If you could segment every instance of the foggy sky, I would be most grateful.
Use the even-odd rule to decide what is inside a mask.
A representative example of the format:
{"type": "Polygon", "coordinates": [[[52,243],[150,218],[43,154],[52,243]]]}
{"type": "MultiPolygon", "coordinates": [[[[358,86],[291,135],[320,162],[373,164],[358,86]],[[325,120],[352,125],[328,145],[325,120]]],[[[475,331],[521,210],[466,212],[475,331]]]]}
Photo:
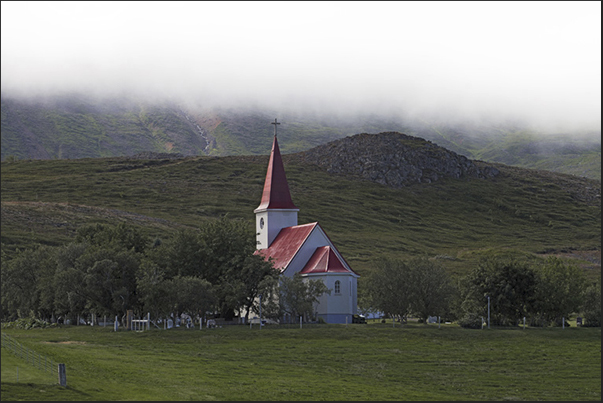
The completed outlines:
{"type": "Polygon", "coordinates": [[[533,122],[600,130],[601,104],[601,2],[239,2],[1,2],[1,83],[3,95],[46,95],[73,91],[106,95],[142,95],[146,97],[190,101],[205,105],[288,107],[327,113],[385,112],[428,113],[467,118],[485,117],[529,119],[533,122]]]}

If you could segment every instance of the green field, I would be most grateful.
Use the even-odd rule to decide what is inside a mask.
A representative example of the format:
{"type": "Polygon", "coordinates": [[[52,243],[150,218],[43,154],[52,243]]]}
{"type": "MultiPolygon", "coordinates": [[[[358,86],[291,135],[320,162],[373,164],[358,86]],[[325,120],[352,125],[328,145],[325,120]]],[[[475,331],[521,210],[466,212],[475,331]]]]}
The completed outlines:
{"type": "Polygon", "coordinates": [[[28,378],[18,382],[9,376],[19,365],[22,375],[28,371],[27,364],[17,359],[6,349],[2,349],[2,400],[364,400],[601,400],[601,328],[517,328],[470,330],[452,324],[428,325],[413,323],[393,328],[390,322],[364,325],[305,325],[303,329],[296,327],[270,327],[226,326],[216,329],[192,329],[152,330],[148,332],[114,332],[109,328],[81,326],[26,330],[7,329],[3,331],[29,348],[66,365],[68,387],[53,386],[46,376],[28,378]]]}

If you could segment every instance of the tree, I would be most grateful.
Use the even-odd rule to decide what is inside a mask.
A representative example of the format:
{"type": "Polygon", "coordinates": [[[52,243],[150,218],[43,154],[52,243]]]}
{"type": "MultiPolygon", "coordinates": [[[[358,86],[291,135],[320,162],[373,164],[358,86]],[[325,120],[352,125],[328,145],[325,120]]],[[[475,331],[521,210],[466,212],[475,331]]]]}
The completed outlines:
{"type": "Polygon", "coordinates": [[[287,314],[294,318],[301,316],[312,317],[314,312],[314,305],[324,293],[330,294],[331,292],[322,280],[318,280],[304,279],[300,273],[296,273],[291,277],[281,276],[280,280],[279,299],[279,303],[282,314],[287,314]]]}
{"type": "Polygon", "coordinates": [[[468,309],[465,313],[469,315],[487,315],[487,297],[490,296],[491,310],[491,319],[494,324],[503,325],[517,325],[521,319],[531,311],[534,305],[536,293],[536,273],[524,262],[510,259],[493,257],[482,260],[477,268],[465,277],[463,295],[465,299],[462,304],[468,309]]]}
{"type": "Polygon", "coordinates": [[[193,276],[205,278],[209,270],[205,268],[206,264],[205,251],[199,240],[199,231],[187,230],[178,231],[173,238],[155,248],[146,255],[153,259],[155,263],[165,268],[165,273],[168,278],[172,278],[177,275],[184,276],[193,276]]]}
{"type": "Polygon", "coordinates": [[[576,265],[568,264],[558,258],[552,257],[547,259],[538,272],[535,303],[534,310],[537,317],[537,321],[546,324],[552,321],[560,323],[563,317],[567,318],[571,313],[579,311],[582,305],[582,291],[586,282],[583,272],[576,265]]]}
{"type": "Polygon", "coordinates": [[[198,231],[186,230],[178,232],[174,238],[147,250],[146,257],[161,271],[164,280],[171,280],[177,276],[203,279],[212,284],[216,299],[216,307],[222,317],[229,319],[234,317],[236,311],[244,307],[248,313],[259,293],[259,287],[266,276],[279,276],[272,266],[260,256],[255,255],[255,237],[252,236],[253,230],[250,222],[223,218],[204,224],[198,231]]]}
{"type": "Polygon", "coordinates": [[[137,274],[137,292],[140,303],[144,312],[149,312],[153,317],[168,316],[172,311],[173,305],[170,292],[172,292],[166,279],[165,273],[164,269],[159,266],[149,259],[143,258],[140,268],[137,274]]]}
{"type": "Polygon", "coordinates": [[[403,261],[383,258],[377,262],[376,268],[368,277],[366,281],[366,293],[372,308],[387,314],[392,317],[398,316],[404,319],[410,311],[412,298],[411,271],[410,267],[403,261]]]}
{"type": "Polygon", "coordinates": [[[272,262],[265,260],[263,256],[259,255],[248,255],[243,262],[242,266],[236,266],[229,269],[222,278],[220,289],[225,306],[233,308],[244,307],[245,312],[245,321],[248,321],[249,312],[254,308],[256,299],[265,287],[266,282],[268,278],[279,278],[279,272],[274,269],[272,262]]]}
{"type": "Polygon", "coordinates": [[[1,278],[1,291],[2,311],[9,313],[10,318],[29,316],[32,314],[37,317],[49,318],[54,310],[52,280],[56,267],[53,250],[49,247],[41,246],[34,249],[30,249],[19,252],[13,259],[2,259],[1,278]]]}
{"type": "Polygon", "coordinates": [[[79,263],[79,259],[86,253],[87,245],[83,244],[71,243],[58,249],[56,253],[56,269],[53,279],[53,284],[55,292],[54,297],[54,305],[57,314],[74,316],[84,313],[87,298],[86,300],[85,289],[81,286],[84,282],[84,274],[79,263]]]}
{"type": "Polygon", "coordinates": [[[173,310],[180,313],[187,313],[193,316],[197,314],[202,318],[209,311],[213,311],[216,300],[213,287],[208,281],[197,277],[187,276],[177,276],[169,281],[168,279],[166,290],[170,296],[173,310]]]}
{"type": "Polygon", "coordinates": [[[89,224],[78,228],[75,241],[77,243],[87,243],[91,245],[100,246],[106,249],[131,250],[137,253],[143,253],[149,240],[143,237],[139,229],[128,225],[122,222],[115,226],[99,224],[89,224]]]}
{"type": "Polygon", "coordinates": [[[410,307],[414,315],[418,315],[425,322],[429,316],[443,316],[449,312],[450,303],[455,291],[452,280],[446,271],[441,267],[426,258],[412,259],[408,264],[410,267],[410,294],[411,296],[410,307]]]}
{"type": "Polygon", "coordinates": [[[601,327],[601,277],[599,277],[597,281],[591,285],[585,290],[582,309],[585,321],[585,326],[592,327],[601,327]]]}

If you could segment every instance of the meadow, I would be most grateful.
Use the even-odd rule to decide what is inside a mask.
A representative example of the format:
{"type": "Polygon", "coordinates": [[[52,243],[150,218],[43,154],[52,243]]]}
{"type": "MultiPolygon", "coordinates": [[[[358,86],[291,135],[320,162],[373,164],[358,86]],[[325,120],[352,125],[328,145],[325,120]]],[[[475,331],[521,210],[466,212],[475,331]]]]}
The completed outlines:
{"type": "Polygon", "coordinates": [[[463,329],[454,324],[421,324],[410,322],[402,326],[370,321],[364,325],[311,325],[284,327],[268,326],[261,330],[256,326],[232,325],[214,329],[155,329],[145,332],[122,331],[114,332],[109,327],[69,326],[31,330],[3,329],[5,333],[39,353],[66,364],[67,388],[56,385],[56,381],[34,370],[6,349],[2,348],[2,400],[349,400],[601,400],[601,329],[576,327],[556,328],[496,328],[480,330],[463,329]],[[21,377],[17,384],[14,374],[18,365],[21,377]]]}

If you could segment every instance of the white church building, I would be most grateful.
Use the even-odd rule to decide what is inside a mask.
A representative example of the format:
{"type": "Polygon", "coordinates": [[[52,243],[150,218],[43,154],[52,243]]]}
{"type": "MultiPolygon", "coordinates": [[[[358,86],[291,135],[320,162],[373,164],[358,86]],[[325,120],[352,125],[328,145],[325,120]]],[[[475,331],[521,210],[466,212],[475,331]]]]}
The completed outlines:
{"type": "Polygon", "coordinates": [[[274,266],[282,275],[290,277],[299,271],[304,278],[322,280],[331,291],[330,295],[325,293],[320,298],[315,310],[319,317],[329,323],[352,323],[352,315],[357,314],[357,279],[359,275],[353,271],[321,227],[318,222],[298,225],[297,214],[299,210],[293,203],[290,193],[276,136],[276,127],[277,123],[275,118],[275,134],[260,205],[255,211],[256,223],[257,252],[267,259],[273,258],[274,266]]]}

